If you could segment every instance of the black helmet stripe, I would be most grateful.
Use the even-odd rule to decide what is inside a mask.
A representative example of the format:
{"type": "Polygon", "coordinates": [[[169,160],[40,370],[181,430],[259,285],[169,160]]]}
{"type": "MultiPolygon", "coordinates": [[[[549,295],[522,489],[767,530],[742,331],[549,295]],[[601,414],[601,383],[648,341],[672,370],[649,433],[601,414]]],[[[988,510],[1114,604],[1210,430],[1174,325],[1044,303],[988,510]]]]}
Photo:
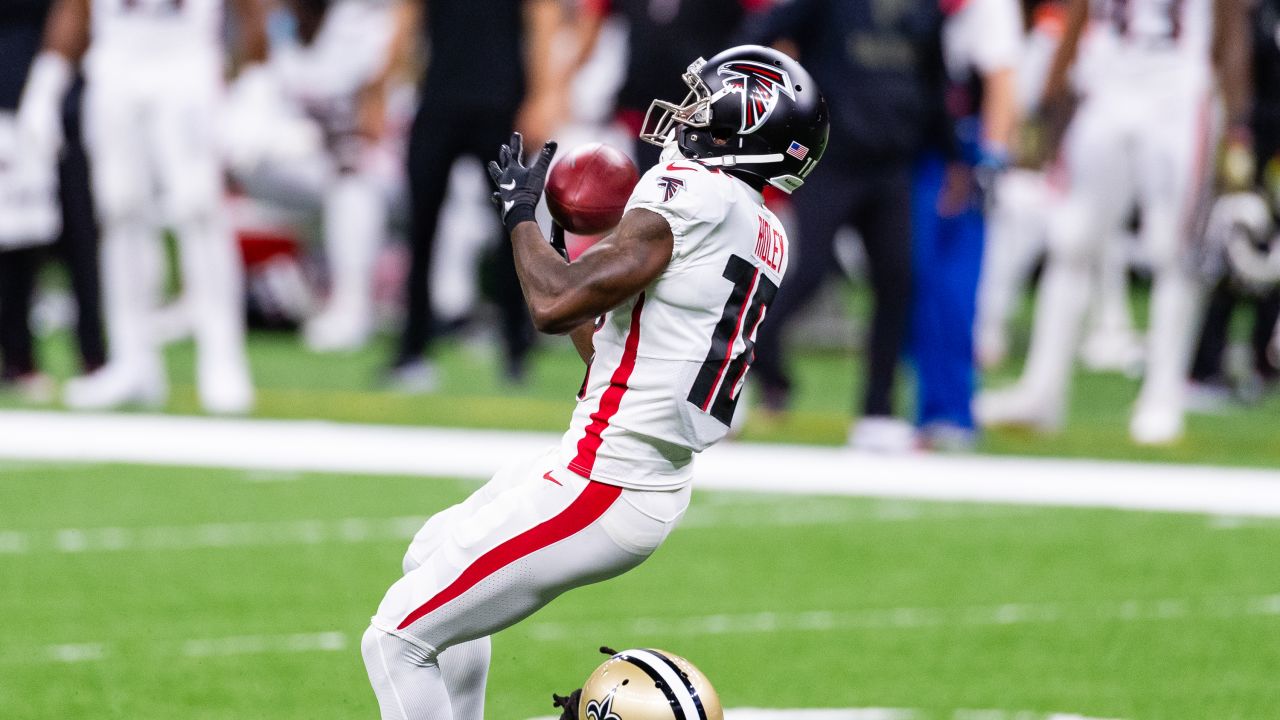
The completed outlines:
{"type": "Polygon", "coordinates": [[[702,703],[698,690],[684,672],[667,656],[657,650],[649,649],[648,652],[655,656],[668,666],[682,681],[686,690],[691,697],[697,709],[699,720],[707,720],[707,715],[702,703]]]}
{"type": "Polygon", "coordinates": [[[631,650],[620,653],[617,657],[639,668],[654,681],[662,691],[669,703],[675,720],[708,720],[697,695],[689,693],[690,688],[677,669],[651,650],[631,650]]]}

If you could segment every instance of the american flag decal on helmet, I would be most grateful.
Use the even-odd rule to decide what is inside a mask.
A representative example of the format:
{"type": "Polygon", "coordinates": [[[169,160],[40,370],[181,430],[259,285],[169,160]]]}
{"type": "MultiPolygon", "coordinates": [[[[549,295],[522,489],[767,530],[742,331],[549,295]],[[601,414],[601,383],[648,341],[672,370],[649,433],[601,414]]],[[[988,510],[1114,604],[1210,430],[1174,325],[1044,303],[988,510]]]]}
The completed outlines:
{"type": "Polygon", "coordinates": [[[809,152],[809,148],[795,141],[793,141],[786,151],[787,154],[800,160],[804,160],[807,156],[809,152]]]}
{"type": "Polygon", "coordinates": [[[749,134],[759,129],[767,120],[777,106],[780,92],[795,100],[795,91],[789,74],[780,68],[763,63],[750,61],[733,61],[720,66],[716,72],[725,78],[724,83],[725,87],[742,95],[742,121],[739,133],[749,134]]]}
{"type": "Polygon", "coordinates": [[[669,202],[685,185],[684,181],[677,178],[666,176],[661,176],[658,180],[659,187],[663,188],[664,192],[664,196],[662,202],[669,202]]]}

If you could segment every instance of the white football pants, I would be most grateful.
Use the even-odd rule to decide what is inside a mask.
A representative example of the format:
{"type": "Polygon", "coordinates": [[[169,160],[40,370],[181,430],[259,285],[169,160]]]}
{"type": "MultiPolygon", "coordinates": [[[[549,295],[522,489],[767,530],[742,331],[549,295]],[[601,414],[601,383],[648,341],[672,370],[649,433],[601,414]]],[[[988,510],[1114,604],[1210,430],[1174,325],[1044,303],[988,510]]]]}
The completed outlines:
{"type": "Polygon", "coordinates": [[[1116,237],[1135,202],[1141,207],[1141,238],[1151,259],[1154,279],[1150,312],[1146,375],[1137,407],[1158,407],[1180,415],[1200,290],[1189,269],[1188,250],[1212,158],[1208,145],[1213,134],[1208,93],[1175,87],[1152,87],[1125,94],[1117,92],[1089,97],[1080,107],[1065,140],[1063,158],[1068,176],[1069,194],[1054,213],[1049,236],[1049,259],[1038,298],[1031,348],[1020,386],[1057,413],[1064,407],[1082,317],[1093,289],[1091,270],[1108,241],[1116,237]]]}
{"type": "Polygon", "coordinates": [[[465,501],[432,516],[414,538],[403,561],[404,576],[389,588],[362,640],[362,653],[384,720],[482,720],[489,636],[524,619],[567,590],[620,575],[643,562],[660,545],[686,511],[690,489],[665,492],[631,490],[587,480],[557,463],[555,451],[507,466],[465,501]]]}
{"type": "Polygon", "coordinates": [[[206,410],[236,412],[246,411],[253,398],[244,344],[243,268],[223,212],[223,188],[217,131],[219,75],[148,75],[145,83],[126,64],[90,64],[90,82],[86,105],[87,138],[92,161],[94,193],[102,226],[102,258],[105,313],[110,344],[109,364],[116,372],[145,379],[163,376],[160,350],[152,325],[164,265],[159,246],[161,227],[171,227],[178,238],[182,284],[191,314],[196,343],[198,392],[206,410]]]}
{"type": "MultiPolygon", "coordinates": [[[[1051,216],[1061,200],[1046,172],[1015,168],[999,178],[994,209],[990,214],[978,297],[976,337],[980,359],[1003,360],[1011,316],[1016,311],[1021,293],[1037,262],[1046,251],[1051,216]]],[[[1090,313],[1092,332],[1103,334],[1126,334],[1132,331],[1128,292],[1128,254],[1126,246],[1118,235],[1104,241],[1094,271],[1096,279],[1090,313]]]]}

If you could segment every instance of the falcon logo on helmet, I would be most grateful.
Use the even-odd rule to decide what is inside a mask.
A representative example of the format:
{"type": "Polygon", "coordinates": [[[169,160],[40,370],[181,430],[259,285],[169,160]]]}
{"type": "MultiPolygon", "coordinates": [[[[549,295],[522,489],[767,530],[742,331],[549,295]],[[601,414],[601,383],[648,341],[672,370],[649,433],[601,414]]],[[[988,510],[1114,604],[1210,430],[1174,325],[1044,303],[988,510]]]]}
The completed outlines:
{"type": "Polygon", "coordinates": [[[830,125],[828,108],[813,78],[797,61],[774,49],[750,44],[727,49],[709,59],[696,58],[681,77],[690,91],[681,103],[654,99],[641,126],[640,140],[665,148],[673,146],[682,157],[741,180],[761,191],[766,184],[790,194],[803,184],[826,150],[830,125]]]}
{"type": "Polygon", "coordinates": [[[725,78],[723,86],[742,95],[742,122],[739,130],[740,134],[750,134],[762,127],[777,106],[780,92],[794,101],[795,91],[789,74],[784,70],[757,62],[745,61],[736,61],[721,65],[717,70],[718,74],[725,78]]]}

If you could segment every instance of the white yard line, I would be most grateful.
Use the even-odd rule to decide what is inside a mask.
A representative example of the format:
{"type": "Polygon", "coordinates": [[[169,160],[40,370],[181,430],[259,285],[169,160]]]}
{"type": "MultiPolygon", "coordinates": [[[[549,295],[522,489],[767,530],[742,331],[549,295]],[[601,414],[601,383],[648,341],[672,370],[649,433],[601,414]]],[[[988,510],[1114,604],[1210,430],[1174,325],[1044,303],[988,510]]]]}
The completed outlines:
{"type": "Polygon", "coordinates": [[[816,610],[796,612],[764,612],[681,617],[642,617],[620,622],[579,622],[535,621],[527,623],[527,632],[540,642],[577,641],[581,638],[629,634],[633,635],[683,638],[709,635],[820,632],[847,630],[912,630],[935,627],[980,627],[1077,622],[1141,622],[1204,618],[1223,619],[1280,615],[1280,594],[1236,597],[1129,599],[1100,603],[1009,603],[985,606],[953,607],[902,607],[844,611],[816,610]]]}
{"type": "MultiPolygon", "coordinates": [[[[1280,516],[1280,471],[1198,466],[980,456],[870,455],[843,449],[799,446],[722,443],[698,458],[695,478],[699,488],[773,493],[908,498],[924,500],[1106,508],[1195,513],[1245,517],[1280,516]]],[[[303,421],[243,420],[151,415],[110,415],[12,411],[0,413],[0,458],[65,462],[110,462],[251,469],[284,472],[310,471],[367,474],[392,474],[486,479],[507,459],[519,454],[533,454],[558,442],[557,434],[379,426],[303,421]]]]}
{"type": "MultiPolygon", "coordinates": [[[[848,707],[841,710],[800,710],[794,707],[783,710],[766,710],[754,707],[726,708],[723,720],[923,720],[944,716],[907,707],[848,707]]],[[[1106,717],[1090,717],[1062,712],[1037,712],[1026,710],[957,710],[950,715],[950,720],[1107,720],[1106,717]]],[[[559,715],[546,715],[529,720],[559,720],[559,715]]]]}
{"type": "MultiPolygon", "coordinates": [[[[518,626],[513,632],[526,633],[538,642],[582,642],[582,638],[631,634],[661,638],[735,634],[753,635],[783,632],[827,632],[847,630],[910,631],[935,627],[1001,627],[1036,624],[1075,623],[1139,623],[1211,618],[1215,620],[1280,616],[1280,593],[1271,595],[1130,599],[1096,602],[1007,603],[981,606],[877,608],[847,611],[824,610],[763,612],[698,616],[637,618],[623,622],[569,622],[532,620],[518,626]]],[[[354,646],[359,639],[354,632],[334,630],[320,632],[255,635],[149,642],[148,651],[159,656],[208,657],[343,651],[354,646]]],[[[57,663],[103,660],[113,655],[113,645],[101,642],[84,642],[43,646],[35,652],[13,647],[0,654],[0,664],[29,663],[39,659],[57,663]]]]}
{"type": "MultiPolygon", "coordinates": [[[[388,541],[409,541],[426,520],[425,515],[384,518],[354,517],[332,519],[226,522],[185,525],[127,527],[65,528],[52,530],[0,530],[0,556],[48,553],[79,553],[183,550],[257,547],[286,545],[353,544],[388,541]]],[[[881,500],[868,505],[833,504],[819,500],[797,500],[775,507],[752,502],[736,505],[722,503],[696,507],[682,521],[678,530],[810,526],[935,521],[1020,517],[1031,511],[1025,508],[985,505],[945,505],[913,501],[881,500]]]]}

